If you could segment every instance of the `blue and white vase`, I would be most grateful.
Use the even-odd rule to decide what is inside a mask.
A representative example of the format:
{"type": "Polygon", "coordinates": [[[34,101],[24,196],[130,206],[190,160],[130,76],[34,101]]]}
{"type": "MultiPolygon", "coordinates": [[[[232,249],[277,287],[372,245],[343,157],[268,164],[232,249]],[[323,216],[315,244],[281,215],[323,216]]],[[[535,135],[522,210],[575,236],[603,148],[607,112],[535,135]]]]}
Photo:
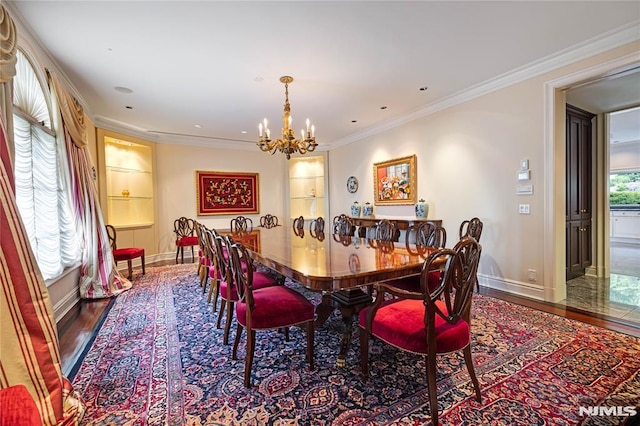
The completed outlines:
{"type": "Polygon", "coordinates": [[[354,217],[360,217],[361,210],[361,206],[359,205],[357,201],[356,201],[352,204],[351,209],[351,216],[354,217]]]}
{"type": "Polygon", "coordinates": [[[415,205],[415,212],[416,218],[427,218],[428,214],[428,203],[426,203],[424,199],[420,199],[415,205]]]}
{"type": "Polygon", "coordinates": [[[373,216],[373,206],[368,202],[366,202],[364,206],[362,208],[362,213],[363,217],[369,217],[373,216]]]}

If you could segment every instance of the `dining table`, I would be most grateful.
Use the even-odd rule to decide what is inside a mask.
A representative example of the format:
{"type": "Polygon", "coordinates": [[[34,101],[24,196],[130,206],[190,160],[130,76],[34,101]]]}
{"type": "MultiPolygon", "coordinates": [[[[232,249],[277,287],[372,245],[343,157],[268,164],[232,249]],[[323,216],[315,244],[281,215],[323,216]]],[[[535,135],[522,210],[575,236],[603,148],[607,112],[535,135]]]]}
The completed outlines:
{"type": "Polygon", "coordinates": [[[316,307],[316,325],[321,326],[336,309],[340,311],[344,325],[340,350],[336,362],[337,367],[345,367],[347,352],[350,345],[354,316],[360,309],[371,304],[373,300],[371,288],[374,283],[420,274],[426,256],[435,249],[417,247],[412,244],[374,240],[356,236],[341,236],[333,234],[317,233],[285,226],[277,226],[272,228],[258,227],[246,232],[235,233],[228,229],[216,230],[221,234],[231,236],[235,242],[239,242],[245,246],[253,260],[312,291],[322,293],[321,303],[316,307]]]}

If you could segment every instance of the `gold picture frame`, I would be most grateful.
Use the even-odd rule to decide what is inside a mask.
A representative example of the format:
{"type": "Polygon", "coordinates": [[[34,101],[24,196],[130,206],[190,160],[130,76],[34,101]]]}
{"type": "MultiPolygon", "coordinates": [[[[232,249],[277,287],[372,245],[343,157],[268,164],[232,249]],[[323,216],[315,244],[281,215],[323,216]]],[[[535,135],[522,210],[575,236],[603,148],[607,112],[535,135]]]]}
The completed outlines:
{"type": "Polygon", "coordinates": [[[375,205],[406,205],[415,204],[417,200],[417,160],[416,155],[412,155],[373,164],[373,169],[374,195],[375,205]]]}

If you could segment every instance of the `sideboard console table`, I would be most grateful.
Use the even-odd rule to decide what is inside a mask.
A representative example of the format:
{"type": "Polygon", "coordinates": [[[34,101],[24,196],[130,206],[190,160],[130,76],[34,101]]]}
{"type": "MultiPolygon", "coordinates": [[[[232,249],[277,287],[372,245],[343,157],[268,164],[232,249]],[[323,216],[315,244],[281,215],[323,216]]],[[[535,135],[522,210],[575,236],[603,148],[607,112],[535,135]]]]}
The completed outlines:
{"type": "Polygon", "coordinates": [[[356,234],[361,237],[367,236],[367,228],[375,227],[381,220],[386,219],[396,224],[397,229],[400,231],[405,231],[412,226],[417,226],[422,223],[427,222],[432,222],[438,226],[442,226],[442,220],[438,219],[424,219],[412,218],[404,219],[400,218],[396,219],[392,218],[377,218],[373,216],[367,217],[350,217],[353,224],[358,227],[356,234]]]}

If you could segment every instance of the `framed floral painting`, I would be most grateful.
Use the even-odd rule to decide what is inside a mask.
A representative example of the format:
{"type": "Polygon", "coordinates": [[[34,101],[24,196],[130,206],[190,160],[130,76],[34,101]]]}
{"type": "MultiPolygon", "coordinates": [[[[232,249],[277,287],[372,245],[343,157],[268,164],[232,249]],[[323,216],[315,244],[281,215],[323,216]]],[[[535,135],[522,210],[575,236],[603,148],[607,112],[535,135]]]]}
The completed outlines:
{"type": "Polygon", "coordinates": [[[374,179],[374,197],[376,205],[396,205],[415,204],[417,199],[416,195],[417,191],[417,182],[416,155],[413,155],[382,162],[375,163],[373,167],[374,179]]]}
{"type": "Polygon", "coordinates": [[[202,171],[196,171],[197,215],[255,214],[259,213],[259,177],[257,173],[202,171]]]}

